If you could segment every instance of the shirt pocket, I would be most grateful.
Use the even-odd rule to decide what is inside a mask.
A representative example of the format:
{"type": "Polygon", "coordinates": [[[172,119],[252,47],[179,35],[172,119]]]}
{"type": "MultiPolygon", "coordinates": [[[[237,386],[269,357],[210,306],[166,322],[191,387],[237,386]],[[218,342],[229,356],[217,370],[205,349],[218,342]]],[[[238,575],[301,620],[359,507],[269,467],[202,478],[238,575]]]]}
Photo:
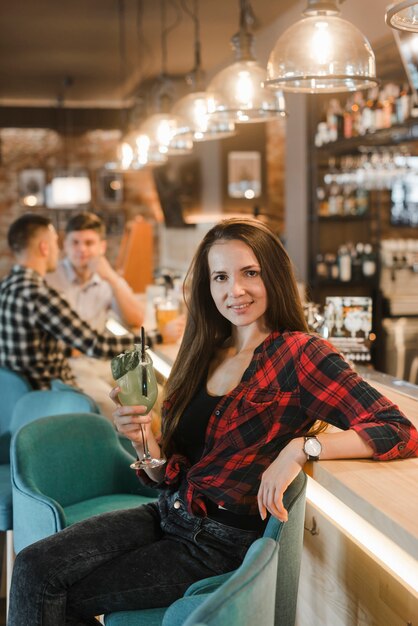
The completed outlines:
{"type": "Polygon", "coordinates": [[[235,448],[240,449],[267,443],[273,437],[281,433],[281,421],[284,411],[297,404],[297,394],[293,392],[284,392],[278,389],[257,389],[249,391],[242,397],[229,421],[228,428],[228,442],[235,448]]]}

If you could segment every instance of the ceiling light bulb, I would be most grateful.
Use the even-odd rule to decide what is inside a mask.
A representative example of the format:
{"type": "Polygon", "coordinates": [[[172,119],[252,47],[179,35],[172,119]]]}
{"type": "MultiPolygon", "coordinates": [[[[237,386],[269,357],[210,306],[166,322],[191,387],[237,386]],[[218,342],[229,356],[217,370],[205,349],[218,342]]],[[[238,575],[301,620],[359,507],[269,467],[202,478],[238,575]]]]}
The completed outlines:
{"type": "Polygon", "coordinates": [[[386,15],[385,18],[388,25],[398,30],[403,30],[413,32],[418,32],[418,2],[415,0],[403,0],[399,2],[393,3],[387,7],[386,15]]]}
{"type": "Polygon", "coordinates": [[[317,21],[315,25],[315,29],[310,42],[310,50],[311,54],[316,60],[318,64],[323,65],[329,63],[332,57],[334,43],[332,35],[329,30],[329,24],[324,21],[317,21]]]}
{"type": "Polygon", "coordinates": [[[119,152],[118,157],[119,162],[122,169],[128,169],[133,161],[134,151],[132,147],[128,141],[124,141],[121,145],[118,151],[119,152]]]}

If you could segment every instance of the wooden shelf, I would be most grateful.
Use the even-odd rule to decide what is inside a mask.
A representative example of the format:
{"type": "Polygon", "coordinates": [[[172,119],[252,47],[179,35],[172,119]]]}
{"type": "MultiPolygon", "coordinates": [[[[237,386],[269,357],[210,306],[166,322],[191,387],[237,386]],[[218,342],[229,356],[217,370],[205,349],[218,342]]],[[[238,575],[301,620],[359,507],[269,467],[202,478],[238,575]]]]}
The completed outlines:
{"type": "Polygon", "coordinates": [[[326,216],[324,215],[312,216],[312,221],[318,220],[319,222],[324,223],[353,222],[370,222],[372,218],[368,215],[332,215],[326,216]]]}
{"type": "Polygon", "coordinates": [[[351,153],[359,150],[360,147],[370,147],[386,145],[394,145],[406,142],[418,141],[418,118],[411,118],[401,125],[395,125],[389,128],[376,130],[375,132],[347,139],[343,138],[316,148],[319,154],[338,154],[351,153]]]}

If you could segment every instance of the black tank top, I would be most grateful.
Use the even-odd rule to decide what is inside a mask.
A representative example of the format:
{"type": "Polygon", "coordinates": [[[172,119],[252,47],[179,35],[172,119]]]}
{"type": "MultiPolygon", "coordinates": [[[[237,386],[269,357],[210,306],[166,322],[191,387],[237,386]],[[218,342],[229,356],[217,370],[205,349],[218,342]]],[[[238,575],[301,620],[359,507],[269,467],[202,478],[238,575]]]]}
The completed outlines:
{"type": "MultiPolygon", "coordinates": [[[[192,465],[199,461],[204,450],[206,430],[210,417],[223,396],[213,396],[208,394],[205,383],[199,389],[181,416],[174,435],[175,444],[177,451],[187,457],[192,465]]],[[[219,509],[218,505],[210,500],[206,499],[208,517],[227,525],[247,530],[257,530],[261,533],[267,521],[262,521],[259,515],[239,515],[223,509],[219,509]]]]}

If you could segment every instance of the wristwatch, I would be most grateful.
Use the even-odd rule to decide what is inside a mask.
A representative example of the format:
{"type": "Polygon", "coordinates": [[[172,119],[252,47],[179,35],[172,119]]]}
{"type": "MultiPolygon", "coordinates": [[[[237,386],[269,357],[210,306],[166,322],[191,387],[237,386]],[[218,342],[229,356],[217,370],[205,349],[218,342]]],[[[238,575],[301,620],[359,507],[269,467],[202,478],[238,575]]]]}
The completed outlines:
{"type": "Polygon", "coordinates": [[[322,446],[320,442],[316,436],[305,436],[304,439],[303,450],[307,457],[307,461],[318,461],[320,455],[322,451],[322,446]]]}

